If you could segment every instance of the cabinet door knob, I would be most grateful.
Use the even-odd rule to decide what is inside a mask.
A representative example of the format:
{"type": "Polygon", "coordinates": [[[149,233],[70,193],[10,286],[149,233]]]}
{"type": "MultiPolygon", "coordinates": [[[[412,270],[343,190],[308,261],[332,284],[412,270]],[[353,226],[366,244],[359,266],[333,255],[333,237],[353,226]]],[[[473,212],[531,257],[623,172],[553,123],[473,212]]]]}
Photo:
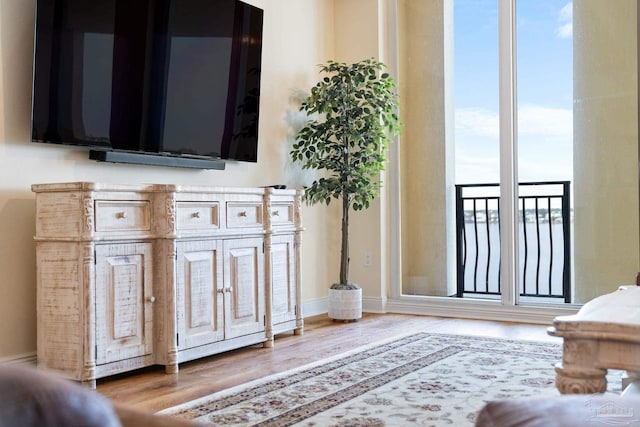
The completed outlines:
{"type": "Polygon", "coordinates": [[[123,212],[117,212],[116,214],[116,218],[121,219],[125,219],[127,215],[126,216],[126,212],[122,211],[123,212]]]}
{"type": "Polygon", "coordinates": [[[221,288],[217,290],[218,293],[223,294],[225,291],[226,290],[221,288]]]}
{"type": "Polygon", "coordinates": [[[193,218],[200,218],[200,212],[196,211],[197,212],[193,212],[192,215],[193,218]]]}
{"type": "Polygon", "coordinates": [[[230,287],[226,288],[223,290],[228,293],[232,293],[233,291],[234,290],[230,287]]]}
{"type": "Polygon", "coordinates": [[[149,296],[147,299],[148,302],[153,303],[157,300],[156,299],[154,296],[149,296]]]}

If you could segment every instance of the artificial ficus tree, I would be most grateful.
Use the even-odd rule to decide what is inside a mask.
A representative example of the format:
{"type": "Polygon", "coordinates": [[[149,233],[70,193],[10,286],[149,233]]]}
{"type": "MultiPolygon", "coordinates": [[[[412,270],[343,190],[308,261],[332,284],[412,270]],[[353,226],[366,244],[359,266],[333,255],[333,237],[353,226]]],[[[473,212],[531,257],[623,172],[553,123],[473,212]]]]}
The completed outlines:
{"type": "Polygon", "coordinates": [[[354,285],[349,280],[349,211],[367,209],[380,190],[380,173],[384,170],[388,145],[394,136],[399,134],[401,124],[398,116],[399,100],[394,79],[384,71],[385,63],[369,59],[351,64],[330,61],[320,66],[320,72],[323,77],[311,90],[309,95],[302,103],[300,110],[305,112],[310,119],[298,133],[290,154],[293,161],[302,163],[302,169],[312,169],[320,171],[322,177],[315,180],[305,188],[305,200],[311,204],[322,203],[330,204],[334,198],[342,202],[340,281],[331,288],[348,288],[354,285]]]}

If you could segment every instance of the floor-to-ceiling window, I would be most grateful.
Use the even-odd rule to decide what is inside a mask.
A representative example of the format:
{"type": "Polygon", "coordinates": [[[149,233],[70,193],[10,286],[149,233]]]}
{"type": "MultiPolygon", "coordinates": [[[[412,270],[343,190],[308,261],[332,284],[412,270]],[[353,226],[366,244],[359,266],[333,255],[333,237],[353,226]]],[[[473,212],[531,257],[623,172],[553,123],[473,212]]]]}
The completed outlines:
{"type": "Polygon", "coordinates": [[[500,300],[508,305],[581,303],[633,280],[639,263],[638,196],[638,7],[635,0],[604,2],[597,0],[398,0],[399,72],[404,128],[398,165],[401,193],[401,283],[394,296],[434,296],[468,300],[500,300]],[[514,203],[504,205],[505,197],[514,203]]]}
{"type": "Polygon", "coordinates": [[[454,1],[451,27],[444,31],[453,33],[454,41],[453,47],[454,67],[449,75],[453,80],[454,91],[451,95],[454,106],[453,124],[454,134],[442,143],[455,145],[456,217],[448,219],[456,222],[456,259],[449,261],[456,264],[456,297],[499,299],[502,292],[501,280],[499,204],[500,186],[500,155],[499,84],[500,80],[499,57],[499,25],[498,0],[480,0],[476,1],[454,1]]]}
{"type": "Polygon", "coordinates": [[[575,183],[573,179],[573,69],[572,4],[571,0],[517,0],[515,4],[516,78],[516,100],[515,104],[517,131],[514,143],[517,147],[518,211],[518,294],[520,303],[558,303],[573,302],[572,272],[573,268],[572,250],[573,220],[572,188],[575,183]]]}

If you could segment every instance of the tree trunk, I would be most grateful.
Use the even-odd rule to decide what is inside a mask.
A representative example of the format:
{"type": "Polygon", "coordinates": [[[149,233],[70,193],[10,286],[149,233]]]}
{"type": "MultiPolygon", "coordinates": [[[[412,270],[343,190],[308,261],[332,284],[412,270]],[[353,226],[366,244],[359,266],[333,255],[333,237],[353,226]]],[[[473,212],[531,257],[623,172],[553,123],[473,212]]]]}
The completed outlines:
{"type": "Polygon", "coordinates": [[[349,284],[349,208],[349,198],[348,194],[343,194],[342,212],[341,239],[341,253],[340,276],[340,284],[345,285],[349,284]]]}

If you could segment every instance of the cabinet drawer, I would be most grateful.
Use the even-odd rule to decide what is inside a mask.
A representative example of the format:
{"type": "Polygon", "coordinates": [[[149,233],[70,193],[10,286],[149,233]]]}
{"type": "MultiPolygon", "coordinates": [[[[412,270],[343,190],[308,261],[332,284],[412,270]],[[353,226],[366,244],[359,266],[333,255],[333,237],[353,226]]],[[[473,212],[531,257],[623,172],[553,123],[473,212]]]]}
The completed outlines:
{"type": "Polygon", "coordinates": [[[177,230],[197,230],[218,229],[220,226],[219,202],[178,202],[176,207],[177,217],[177,230]]]}
{"type": "Polygon", "coordinates": [[[142,231],[150,231],[150,201],[117,201],[95,200],[95,232],[142,231]]]}
{"type": "Polygon", "coordinates": [[[281,203],[279,204],[271,204],[270,215],[272,225],[294,225],[294,208],[292,203],[281,203]]]}
{"type": "Polygon", "coordinates": [[[257,203],[243,202],[228,202],[226,208],[227,228],[237,228],[261,226],[263,224],[262,211],[262,203],[258,202],[257,203]]]}

